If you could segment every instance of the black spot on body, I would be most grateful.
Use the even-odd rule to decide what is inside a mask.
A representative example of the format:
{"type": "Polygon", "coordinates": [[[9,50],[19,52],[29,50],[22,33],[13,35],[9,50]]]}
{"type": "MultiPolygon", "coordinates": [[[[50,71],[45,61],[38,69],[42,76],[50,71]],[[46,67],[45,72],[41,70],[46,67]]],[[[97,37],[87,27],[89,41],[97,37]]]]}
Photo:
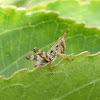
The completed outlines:
{"type": "Polygon", "coordinates": [[[53,53],[53,51],[52,49],[50,53],[53,53]]]}
{"type": "Polygon", "coordinates": [[[53,61],[51,60],[53,59],[49,58],[50,61],[53,61]]]}
{"type": "Polygon", "coordinates": [[[56,45],[56,49],[58,46],[59,45],[56,45]]]}
{"type": "Polygon", "coordinates": [[[56,52],[58,49],[58,45],[56,45],[56,52]]]}

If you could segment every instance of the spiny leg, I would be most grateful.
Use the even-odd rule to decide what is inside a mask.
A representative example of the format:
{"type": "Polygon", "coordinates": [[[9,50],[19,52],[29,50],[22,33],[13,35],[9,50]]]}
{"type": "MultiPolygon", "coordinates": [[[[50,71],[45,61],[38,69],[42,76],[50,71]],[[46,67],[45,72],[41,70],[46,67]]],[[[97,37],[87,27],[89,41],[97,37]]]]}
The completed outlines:
{"type": "Polygon", "coordinates": [[[50,64],[51,70],[53,75],[53,61],[51,61],[50,64]]]}
{"type": "Polygon", "coordinates": [[[63,54],[59,54],[59,57],[60,55],[63,59],[62,59],[55,65],[53,66],[57,66],[64,58],[67,58],[68,60],[72,60],[74,59],[70,59],[69,56],[73,55],[73,53],[69,55],[63,54]]]}
{"type": "Polygon", "coordinates": [[[33,51],[44,59],[49,62],[50,60],[51,62],[52,58],[49,54],[42,51],[36,47],[33,49],[33,51]]]}
{"type": "Polygon", "coordinates": [[[53,65],[54,67],[60,64],[60,62],[64,59],[61,59],[57,64],[53,65]]]}
{"type": "Polygon", "coordinates": [[[74,54],[67,55],[65,54],[59,54],[59,57],[60,55],[63,59],[66,58],[69,60],[73,60],[68,57],[74,54]]]}
{"type": "Polygon", "coordinates": [[[28,60],[36,60],[37,61],[38,60],[38,56],[36,55],[27,55],[26,58],[28,60]]]}

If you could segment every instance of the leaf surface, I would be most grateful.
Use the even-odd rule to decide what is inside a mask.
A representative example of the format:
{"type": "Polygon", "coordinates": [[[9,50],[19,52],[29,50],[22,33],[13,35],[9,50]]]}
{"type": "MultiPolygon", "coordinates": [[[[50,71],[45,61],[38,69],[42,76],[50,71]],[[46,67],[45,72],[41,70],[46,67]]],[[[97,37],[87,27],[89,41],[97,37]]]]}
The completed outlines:
{"type": "Polygon", "coordinates": [[[25,68],[34,69],[33,64],[35,64],[35,61],[30,61],[26,60],[25,56],[29,54],[31,54],[35,55],[35,53],[33,53],[33,48],[36,47],[46,52],[50,49],[52,45],[56,42],[58,38],[62,36],[67,28],[71,29],[70,30],[70,31],[66,38],[66,54],[70,54],[72,53],[76,54],[80,53],[84,51],[88,51],[92,54],[99,52],[100,48],[100,30],[96,28],[91,28],[85,27],[85,24],[81,23],[77,23],[73,20],[68,18],[64,18],[60,17],[58,13],[54,12],[39,11],[35,12],[26,12],[26,10],[22,9],[18,9],[11,7],[0,7],[0,28],[1,26],[0,35],[0,75],[4,75],[7,77],[11,76],[13,73],[20,69],[25,68]]]}
{"type": "Polygon", "coordinates": [[[63,59],[63,60],[60,64],[55,67],[54,68],[54,72],[52,75],[49,68],[50,67],[49,65],[41,68],[37,68],[31,71],[24,69],[20,71],[15,73],[11,78],[7,79],[6,79],[2,77],[0,79],[0,99],[3,100],[45,100],[99,100],[100,96],[99,94],[100,92],[100,60],[99,62],[100,57],[100,53],[98,53],[94,55],[89,55],[88,52],[84,52],[80,54],[75,56],[73,61],[66,60],[68,59],[63,59]]]}
{"type": "Polygon", "coordinates": [[[1,76],[0,79],[0,100],[52,100],[50,99],[55,100],[53,99],[60,100],[99,100],[100,98],[99,94],[100,92],[100,60],[99,62],[100,57],[100,53],[96,53],[100,51],[100,45],[99,47],[100,39],[100,29],[91,27],[87,27],[82,23],[78,23],[74,20],[69,18],[60,17],[58,13],[54,12],[43,11],[39,11],[29,12],[24,9],[22,9],[11,7],[7,7],[1,6],[0,9],[0,75],[5,75],[5,77],[1,76]],[[57,40],[59,37],[63,35],[67,27],[71,30],[70,31],[66,38],[66,52],[64,53],[69,54],[73,53],[76,55],[70,57],[74,59],[73,61],[66,60],[68,59],[63,59],[58,65],[54,67],[53,74],[53,76],[51,73],[50,66],[48,65],[44,67],[36,68],[32,67],[35,62],[36,61],[29,61],[25,59],[25,55],[31,54],[35,55],[36,54],[32,51],[34,47],[38,47],[42,50],[47,52],[50,48],[57,40]],[[93,55],[89,55],[88,52],[82,52],[84,51],[88,51],[93,55]],[[6,77],[11,77],[9,78],[4,78],[6,77]],[[27,68],[26,69],[22,69],[23,68],[27,68]],[[17,72],[14,74],[12,73],[17,72]],[[22,70],[18,71],[20,69],[22,70]]]}

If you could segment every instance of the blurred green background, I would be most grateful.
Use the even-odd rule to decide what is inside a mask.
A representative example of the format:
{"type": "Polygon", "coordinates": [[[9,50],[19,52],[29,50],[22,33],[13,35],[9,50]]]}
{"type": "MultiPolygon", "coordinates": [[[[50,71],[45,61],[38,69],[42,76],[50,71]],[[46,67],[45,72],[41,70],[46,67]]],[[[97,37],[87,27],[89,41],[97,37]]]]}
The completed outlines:
{"type": "Polygon", "coordinates": [[[30,5],[32,7],[33,6],[40,3],[45,3],[47,1],[54,1],[52,0],[1,0],[2,4],[7,5],[14,5],[18,7],[21,7],[30,8],[30,5]]]}

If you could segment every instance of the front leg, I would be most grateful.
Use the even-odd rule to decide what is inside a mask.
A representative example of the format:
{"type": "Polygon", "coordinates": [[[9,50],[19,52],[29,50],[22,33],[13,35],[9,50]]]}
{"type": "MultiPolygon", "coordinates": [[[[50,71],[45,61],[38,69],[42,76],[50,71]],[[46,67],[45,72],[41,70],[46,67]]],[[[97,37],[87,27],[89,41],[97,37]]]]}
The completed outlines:
{"type": "Polygon", "coordinates": [[[53,75],[53,61],[51,61],[50,64],[51,70],[53,75]]]}
{"type": "Polygon", "coordinates": [[[36,60],[36,62],[39,58],[39,56],[35,55],[27,55],[26,58],[28,60],[36,60]]]}

